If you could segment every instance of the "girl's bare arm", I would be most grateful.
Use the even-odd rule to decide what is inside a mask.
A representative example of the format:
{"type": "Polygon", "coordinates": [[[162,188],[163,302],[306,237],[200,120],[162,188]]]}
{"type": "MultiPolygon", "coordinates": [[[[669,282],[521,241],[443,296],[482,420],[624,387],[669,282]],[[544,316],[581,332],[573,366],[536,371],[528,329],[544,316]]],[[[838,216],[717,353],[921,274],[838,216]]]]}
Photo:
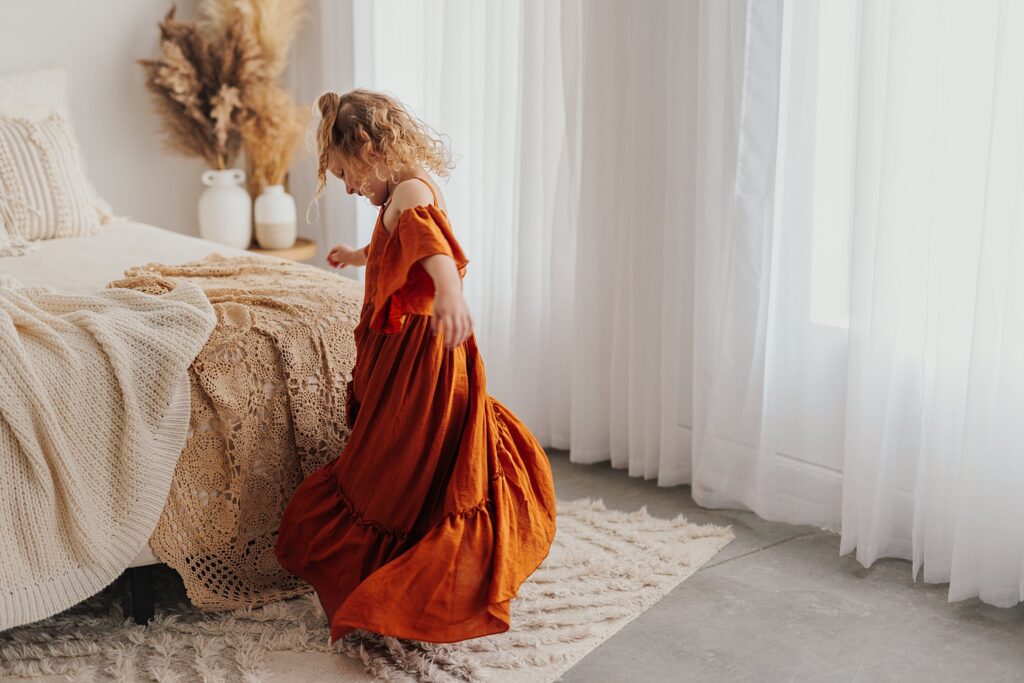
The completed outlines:
{"type": "Polygon", "coordinates": [[[358,249],[354,249],[346,245],[337,245],[331,250],[327,256],[327,260],[330,265],[339,268],[343,268],[347,266],[366,266],[368,245],[358,249]]]}
{"type": "Polygon", "coordinates": [[[431,321],[431,327],[434,334],[443,332],[445,347],[451,349],[465,341],[472,333],[473,322],[463,295],[461,281],[455,263],[451,257],[445,254],[435,254],[420,260],[421,264],[434,281],[435,289],[435,296],[431,321]]]}

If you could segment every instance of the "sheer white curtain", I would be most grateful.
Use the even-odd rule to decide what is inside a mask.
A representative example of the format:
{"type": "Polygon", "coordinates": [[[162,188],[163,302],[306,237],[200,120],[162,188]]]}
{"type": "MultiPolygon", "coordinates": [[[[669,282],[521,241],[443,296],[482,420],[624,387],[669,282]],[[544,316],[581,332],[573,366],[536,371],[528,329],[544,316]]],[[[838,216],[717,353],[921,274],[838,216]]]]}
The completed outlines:
{"type": "Polygon", "coordinates": [[[747,23],[747,56],[782,28],[776,137],[767,132],[774,110],[769,100],[754,101],[773,78],[748,68],[740,104],[734,155],[735,179],[702,158],[699,174],[707,183],[700,195],[712,208],[698,220],[696,349],[694,496],[709,505],[743,505],[770,519],[832,523],[841,480],[841,553],[853,552],[867,566],[882,556],[911,559],[915,576],[950,584],[950,601],[975,596],[997,606],[1015,605],[1024,595],[1024,420],[1024,215],[1024,7],[1012,2],[830,0],[786,4],[780,22],[747,23]],[[775,189],[765,187],[773,146],[775,189]],[[754,119],[744,119],[747,103],[758,108],[754,119]]]}
{"type": "MultiPolygon", "coordinates": [[[[614,1],[519,2],[433,1],[417,3],[355,0],[356,36],[373,36],[356,47],[356,85],[390,91],[451,140],[459,165],[445,190],[456,231],[472,260],[465,287],[487,366],[490,391],[516,411],[545,445],[570,449],[574,462],[612,461],[614,465],[672,485],[687,480],[689,440],[680,423],[679,377],[688,372],[690,298],[678,293],[693,270],[682,262],[687,235],[692,235],[694,106],[687,94],[696,76],[696,3],[648,2],[636,5],[614,1]],[[666,364],[677,366],[676,377],[663,376],[666,364]]],[[[360,230],[366,235],[372,216],[364,214],[360,230]]]]}
{"type": "MultiPolygon", "coordinates": [[[[864,2],[847,6],[822,3],[824,31],[855,46],[856,69],[822,76],[840,79],[859,116],[842,119],[840,139],[825,144],[852,149],[852,162],[826,169],[824,180],[844,188],[849,206],[849,310],[842,552],[854,550],[864,565],[886,555],[911,559],[926,581],[950,582],[950,600],[974,596],[998,606],[1014,605],[1024,597],[1024,396],[1024,8],[1013,1],[946,2],[864,2]]],[[[819,46],[825,51],[831,35],[820,35],[819,46]]]]}
{"type": "Polygon", "coordinates": [[[697,3],[590,1],[582,2],[571,24],[577,39],[573,66],[579,77],[578,90],[566,94],[575,101],[575,116],[569,119],[569,130],[576,135],[575,162],[578,169],[578,216],[573,305],[572,423],[570,453],[573,462],[591,463],[609,460],[613,466],[666,485],[687,482],[689,475],[689,402],[678,388],[690,385],[692,334],[692,242],[695,192],[693,155],[696,142],[696,106],[690,95],[697,82],[697,3]]]}
{"type": "MultiPolygon", "coordinates": [[[[907,558],[927,581],[951,581],[951,600],[975,595],[1000,606],[1021,600],[1024,571],[1024,396],[1024,223],[1020,198],[1024,196],[1024,20],[1020,3],[892,0],[721,1],[520,0],[516,2],[353,0],[354,86],[391,91],[450,139],[460,163],[445,190],[456,231],[472,260],[465,286],[487,364],[491,393],[517,411],[545,445],[569,449],[574,462],[607,462],[665,485],[692,483],[694,498],[706,506],[747,508],[768,519],[842,527],[842,548],[867,565],[886,555],[907,558]]],[[[323,54],[353,51],[347,40],[332,42],[325,26],[323,54]]],[[[358,231],[365,240],[373,217],[361,210],[358,231]]]]}
{"type": "MultiPolygon", "coordinates": [[[[576,225],[568,165],[561,63],[560,6],[538,0],[524,3],[431,0],[420,2],[355,0],[356,36],[361,36],[356,55],[355,86],[389,91],[449,140],[458,164],[449,181],[441,182],[455,231],[470,260],[465,290],[488,373],[489,391],[518,413],[544,444],[567,448],[570,442],[569,408],[571,383],[573,249],[576,225]]],[[[366,209],[360,214],[360,232],[367,240],[376,214],[366,209]]]]}

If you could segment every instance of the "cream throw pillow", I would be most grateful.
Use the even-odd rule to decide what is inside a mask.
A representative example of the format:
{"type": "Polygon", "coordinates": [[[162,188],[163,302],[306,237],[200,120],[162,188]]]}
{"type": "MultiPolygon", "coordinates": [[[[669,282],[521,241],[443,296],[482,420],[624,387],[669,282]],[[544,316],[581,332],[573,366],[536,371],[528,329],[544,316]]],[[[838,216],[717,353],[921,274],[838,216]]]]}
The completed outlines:
{"type": "Polygon", "coordinates": [[[15,116],[0,116],[0,224],[10,237],[31,240],[95,235],[100,227],[100,216],[92,204],[88,186],[84,177],[77,144],[70,133],[65,116],[54,110],[46,118],[39,120],[15,116]]]}
{"type": "MultiPolygon", "coordinates": [[[[66,118],[72,137],[77,139],[75,122],[70,110],[70,75],[67,68],[59,66],[48,66],[33,70],[0,75],[0,116],[17,116],[33,119],[44,119],[55,110],[66,118]]],[[[86,159],[82,158],[82,172],[89,190],[92,203],[100,214],[102,224],[114,220],[113,208],[97,191],[90,180],[86,159]]]]}

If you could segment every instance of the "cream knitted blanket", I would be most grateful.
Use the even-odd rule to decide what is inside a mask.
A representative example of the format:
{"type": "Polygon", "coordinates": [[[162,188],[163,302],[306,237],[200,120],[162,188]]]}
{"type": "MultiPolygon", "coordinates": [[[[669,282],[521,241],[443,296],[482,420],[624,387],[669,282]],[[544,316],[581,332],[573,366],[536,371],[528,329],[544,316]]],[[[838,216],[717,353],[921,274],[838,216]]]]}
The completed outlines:
{"type": "Polygon", "coordinates": [[[45,288],[23,287],[12,276],[0,274],[0,544],[0,630],[49,617],[96,593],[114,580],[148,542],[167,498],[176,462],[185,442],[190,412],[189,366],[206,341],[216,321],[213,310],[200,287],[186,283],[160,296],[126,289],[109,289],[90,296],[62,294],[45,288]]]}

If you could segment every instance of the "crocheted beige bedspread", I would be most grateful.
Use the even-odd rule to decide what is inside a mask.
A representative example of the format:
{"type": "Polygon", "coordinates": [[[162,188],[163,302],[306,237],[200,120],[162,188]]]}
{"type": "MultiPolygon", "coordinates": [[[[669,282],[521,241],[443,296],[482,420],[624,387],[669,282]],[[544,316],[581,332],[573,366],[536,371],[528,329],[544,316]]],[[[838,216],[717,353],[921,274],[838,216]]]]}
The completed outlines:
{"type": "Polygon", "coordinates": [[[218,317],[214,330],[190,368],[191,418],[186,445],[179,459],[167,501],[150,542],[155,556],[181,574],[191,602],[202,609],[217,610],[260,605],[311,591],[310,585],[281,568],[273,552],[279,519],[294,489],[303,479],[339,455],[349,435],[345,419],[345,396],[355,359],[353,332],[362,304],[362,284],[311,266],[256,257],[227,258],[213,253],[204,259],[177,266],[150,264],[126,270],[126,278],[107,285],[158,293],[175,289],[175,280],[187,279],[204,290],[218,317]]]}

